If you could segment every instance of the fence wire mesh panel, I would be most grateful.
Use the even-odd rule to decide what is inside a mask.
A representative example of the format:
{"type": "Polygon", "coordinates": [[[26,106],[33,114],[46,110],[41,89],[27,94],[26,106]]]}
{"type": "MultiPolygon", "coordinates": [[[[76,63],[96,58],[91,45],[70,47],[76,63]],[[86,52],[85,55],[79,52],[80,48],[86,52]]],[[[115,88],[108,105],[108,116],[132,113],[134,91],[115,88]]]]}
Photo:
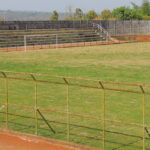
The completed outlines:
{"type": "Polygon", "coordinates": [[[43,136],[86,145],[108,150],[116,150],[120,149],[127,150],[142,150],[140,149],[147,150],[150,146],[150,121],[149,117],[150,113],[150,85],[122,83],[118,82],[107,82],[105,81],[65,77],[25,73],[0,71],[0,127],[27,133],[30,133],[43,136]]]}

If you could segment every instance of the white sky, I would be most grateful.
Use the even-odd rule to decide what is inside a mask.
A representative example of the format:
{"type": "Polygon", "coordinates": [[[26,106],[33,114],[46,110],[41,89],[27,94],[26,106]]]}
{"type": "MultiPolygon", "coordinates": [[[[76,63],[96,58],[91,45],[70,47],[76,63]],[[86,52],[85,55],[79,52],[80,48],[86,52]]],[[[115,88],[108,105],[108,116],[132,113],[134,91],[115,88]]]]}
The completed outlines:
{"type": "Polygon", "coordinates": [[[7,9],[13,10],[30,11],[39,11],[50,12],[56,9],[59,12],[66,12],[66,10],[67,6],[72,5],[73,9],[78,8],[82,8],[85,12],[91,9],[93,9],[97,11],[97,12],[101,12],[104,9],[112,9],[116,7],[124,5],[129,6],[130,6],[131,2],[132,1],[138,4],[141,4],[142,0],[0,0],[0,10],[9,10],[7,9]]]}

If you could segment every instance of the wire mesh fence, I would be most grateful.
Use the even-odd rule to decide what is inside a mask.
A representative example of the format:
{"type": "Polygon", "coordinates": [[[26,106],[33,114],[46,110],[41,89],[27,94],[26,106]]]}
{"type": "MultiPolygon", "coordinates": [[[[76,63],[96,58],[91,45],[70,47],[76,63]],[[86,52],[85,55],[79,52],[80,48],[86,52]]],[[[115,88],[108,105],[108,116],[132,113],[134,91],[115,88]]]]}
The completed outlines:
{"type": "Polygon", "coordinates": [[[141,150],[141,149],[145,150],[150,147],[150,122],[149,118],[150,110],[150,85],[122,83],[118,82],[110,82],[95,80],[76,78],[64,77],[48,75],[0,71],[0,127],[19,131],[48,137],[67,141],[91,146],[101,148],[99,149],[115,150],[119,149],[128,150],[134,149],[141,150]]]}

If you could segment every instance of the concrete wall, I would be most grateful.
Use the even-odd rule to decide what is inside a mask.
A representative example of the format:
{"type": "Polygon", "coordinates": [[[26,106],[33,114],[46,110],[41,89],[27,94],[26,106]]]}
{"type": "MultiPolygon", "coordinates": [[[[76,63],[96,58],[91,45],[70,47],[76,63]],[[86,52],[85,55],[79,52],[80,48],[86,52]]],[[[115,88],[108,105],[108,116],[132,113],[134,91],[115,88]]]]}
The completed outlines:
{"type": "Polygon", "coordinates": [[[95,20],[97,21],[12,21],[0,22],[0,30],[19,30],[38,29],[49,29],[68,28],[82,28],[86,29],[87,28],[92,27],[92,23],[96,23],[99,24],[111,34],[115,35],[116,34],[145,34],[150,33],[150,21],[103,21],[99,21],[95,20]]]}

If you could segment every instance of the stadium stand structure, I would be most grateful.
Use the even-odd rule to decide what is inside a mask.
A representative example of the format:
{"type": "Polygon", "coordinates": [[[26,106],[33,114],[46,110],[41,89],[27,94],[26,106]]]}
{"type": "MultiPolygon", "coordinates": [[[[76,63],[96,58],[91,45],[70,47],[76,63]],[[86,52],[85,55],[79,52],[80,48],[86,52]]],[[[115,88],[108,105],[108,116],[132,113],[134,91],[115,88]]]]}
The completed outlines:
{"type": "Polygon", "coordinates": [[[42,29],[24,30],[0,30],[0,47],[15,47],[24,46],[24,37],[25,35],[28,36],[27,40],[27,44],[28,46],[35,45],[43,45],[56,44],[56,37],[53,35],[57,35],[57,40],[58,44],[73,43],[86,42],[105,41],[107,40],[107,34],[102,31],[99,30],[99,32],[96,28],[92,27],[90,27],[86,29],[80,28],[82,29],[75,29],[69,28],[63,29],[42,29]],[[34,36],[31,36],[32,35],[34,36]],[[44,35],[46,36],[43,36],[44,35]]]}
{"type": "Polygon", "coordinates": [[[21,47],[25,45],[25,42],[24,38],[27,34],[28,38],[26,40],[27,46],[46,45],[56,44],[75,43],[93,42],[104,41],[110,41],[114,42],[125,41],[137,41],[144,40],[149,41],[150,39],[150,21],[40,21],[32,21],[19,21],[9,21],[7,22],[0,22],[0,50],[3,48],[17,47],[21,47]],[[30,35],[37,35],[35,36],[28,36],[30,35]],[[57,40],[56,38],[54,35],[57,35],[57,40]]]}

